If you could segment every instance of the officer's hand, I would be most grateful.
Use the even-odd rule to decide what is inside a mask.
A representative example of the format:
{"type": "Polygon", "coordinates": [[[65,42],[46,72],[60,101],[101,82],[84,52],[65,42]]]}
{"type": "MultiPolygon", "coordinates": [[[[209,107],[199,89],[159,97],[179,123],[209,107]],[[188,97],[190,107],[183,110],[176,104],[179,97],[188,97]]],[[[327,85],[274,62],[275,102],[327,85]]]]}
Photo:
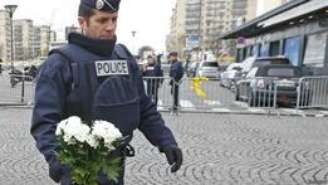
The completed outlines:
{"type": "Polygon", "coordinates": [[[165,153],[168,163],[173,166],[171,166],[171,172],[173,173],[179,170],[181,166],[183,161],[183,157],[181,149],[175,146],[174,147],[170,147],[164,148],[161,150],[165,153]]]}

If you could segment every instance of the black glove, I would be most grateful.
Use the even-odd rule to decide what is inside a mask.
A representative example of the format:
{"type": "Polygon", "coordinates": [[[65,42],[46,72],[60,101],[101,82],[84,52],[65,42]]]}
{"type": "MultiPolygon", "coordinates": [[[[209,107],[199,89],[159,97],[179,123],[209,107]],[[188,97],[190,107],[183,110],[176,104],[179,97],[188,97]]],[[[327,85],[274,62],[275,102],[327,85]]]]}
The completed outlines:
{"type": "Polygon", "coordinates": [[[183,157],[181,149],[175,146],[173,147],[167,147],[162,149],[161,151],[165,153],[167,160],[170,165],[172,165],[171,168],[171,172],[173,173],[179,170],[181,166],[183,161],[183,157]]]}

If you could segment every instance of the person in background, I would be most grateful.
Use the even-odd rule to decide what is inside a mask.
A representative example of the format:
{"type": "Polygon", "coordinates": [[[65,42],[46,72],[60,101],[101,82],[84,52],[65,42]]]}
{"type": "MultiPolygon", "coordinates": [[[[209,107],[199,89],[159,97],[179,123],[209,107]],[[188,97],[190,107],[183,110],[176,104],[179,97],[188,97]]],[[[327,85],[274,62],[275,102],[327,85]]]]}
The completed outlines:
{"type": "Polygon", "coordinates": [[[143,73],[143,76],[146,77],[147,90],[147,94],[152,100],[155,104],[156,106],[158,102],[158,89],[160,86],[162,81],[161,77],[163,77],[163,71],[162,71],[160,66],[150,54],[147,58],[147,63],[145,69],[143,73]]]}
{"type": "Polygon", "coordinates": [[[171,63],[169,76],[171,77],[170,86],[171,84],[171,93],[174,97],[174,99],[173,112],[177,112],[179,105],[179,88],[180,82],[183,76],[184,72],[182,64],[179,60],[178,62],[178,53],[176,52],[170,52],[168,58],[170,63],[171,63]]]}

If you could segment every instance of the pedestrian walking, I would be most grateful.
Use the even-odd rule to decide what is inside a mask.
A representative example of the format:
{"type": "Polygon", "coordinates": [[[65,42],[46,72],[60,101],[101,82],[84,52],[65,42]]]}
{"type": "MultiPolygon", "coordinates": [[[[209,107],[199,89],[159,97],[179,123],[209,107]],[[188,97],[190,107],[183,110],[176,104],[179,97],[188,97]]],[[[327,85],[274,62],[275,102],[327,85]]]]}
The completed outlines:
{"type": "Polygon", "coordinates": [[[175,112],[178,110],[179,104],[179,90],[180,82],[183,76],[184,72],[182,65],[183,64],[179,61],[178,60],[178,53],[176,52],[171,52],[169,55],[169,62],[171,63],[169,76],[171,77],[170,86],[171,84],[171,94],[172,94],[174,98],[173,112],[175,112]]]}
{"type": "Polygon", "coordinates": [[[160,66],[150,54],[147,58],[147,62],[143,75],[145,78],[147,86],[147,94],[152,100],[155,104],[156,105],[157,105],[158,99],[158,89],[160,86],[162,81],[161,77],[163,77],[163,71],[162,71],[160,66]]]}
{"type": "Polygon", "coordinates": [[[123,169],[117,183],[108,180],[105,174],[99,173],[97,180],[99,185],[124,185],[124,165],[126,156],[132,156],[134,152],[129,143],[132,139],[134,130],[139,129],[154,146],[158,147],[160,152],[164,153],[171,167],[171,172],[176,172],[182,164],[182,154],[171,131],[165,124],[155,105],[145,93],[141,74],[133,56],[124,45],[116,44],[116,29],[120,0],[80,0],[78,21],[83,34],[71,33],[68,37],[68,44],[63,47],[51,51],[48,58],[38,73],[35,94],[35,103],[32,118],[31,133],[35,140],[38,149],[44,156],[49,165],[49,175],[54,181],[63,185],[71,185],[70,173],[70,167],[59,162],[56,153],[59,149],[55,134],[57,124],[62,120],[74,115],[78,116],[84,121],[89,122],[93,120],[103,120],[113,123],[127,139],[121,150],[114,152],[122,158],[121,164],[123,169]]]}

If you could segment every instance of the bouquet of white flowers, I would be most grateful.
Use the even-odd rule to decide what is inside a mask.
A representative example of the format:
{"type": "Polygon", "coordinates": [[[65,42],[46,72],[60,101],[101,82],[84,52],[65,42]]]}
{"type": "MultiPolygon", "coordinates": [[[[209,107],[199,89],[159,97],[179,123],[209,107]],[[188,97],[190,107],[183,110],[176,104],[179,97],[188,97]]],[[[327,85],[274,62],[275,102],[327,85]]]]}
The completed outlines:
{"type": "Polygon", "coordinates": [[[113,124],[106,121],[94,121],[91,127],[83,123],[80,118],[76,116],[72,116],[67,119],[60,122],[57,127],[56,131],[56,135],[59,145],[58,158],[61,163],[70,166],[70,174],[73,184],[80,185],[97,185],[97,175],[99,171],[103,171],[108,177],[111,180],[117,181],[117,179],[121,170],[121,157],[115,156],[110,152],[114,151],[123,140],[122,134],[113,124]]]}

